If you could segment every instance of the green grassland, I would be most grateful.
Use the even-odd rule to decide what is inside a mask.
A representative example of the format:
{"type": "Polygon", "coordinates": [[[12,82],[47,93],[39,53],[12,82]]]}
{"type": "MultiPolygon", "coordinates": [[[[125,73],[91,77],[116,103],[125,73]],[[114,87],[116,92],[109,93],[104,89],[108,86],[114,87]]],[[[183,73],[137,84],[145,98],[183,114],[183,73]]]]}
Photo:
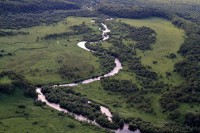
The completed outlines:
{"type": "MultiPolygon", "coordinates": [[[[58,75],[57,70],[61,65],[66,64],[70,66],[74,66],[80,68],[80,72],[83,77],[93,76],[90,72],[93,66],[95,74],[101,73],[97,57],[93,56],[90,52],[85,51],[77,46],[77,42],[81,40],[81,36],[72,36],[66,39],[61,39],[45,41],[36,41],[36,37],[42,37],[47,34],[67,32],[70,26],[81,24],[83,21],[94,30],[99,33],[98,26],[90,22],[91,18],[70,17],[64,21],[53,25],[45,26],[45,25],[21,30],[31,33],[25,36],[3,37],[0,38],[0,50],[5,50],[5,52],[10,52],[16,54],[13,56],[0,57],[0,71],[7,70],[14,70],[25,75],[28,80],[34,83],[53,83],[72,82],[70,81],[65,81],[58,75]],[[62,64],[57,62],[61,60],[62,64]]],[[[15,130],[14,128],[17,127],[16,131],[23,132],[27,131],[40,132],[98,132],[102,131],[97,128],[80,123],[68,117],[61,117],[57,115],[58,111],[53,111],[47,107],[41,108],[33,105],[33,100],[23,97],[19,92],[17,92],[10,96],[0,95],[0,103],[2,108],[0,108],[0,129],[7,130],[4,132],[11,132],[15,130]],[[67,125],[74,122],[76,128],[71,130],[67,125]],[[19,109],[18,107],[19,103],[28,106],[24,109],[19,109]],[[29,119],[24,118],[24,114],[29,113],[29,119]],[[34,121],[38,121],[38,125],[33,125],[34,121]]],[[[180,84],[185,81],[178,74],[173,72],[173,67],[175,63],[181,61],[183,58],[177,52],[181,44],[184,40],[184,32],[176,27],[166,20],[158,18],[151,18],[147,19],[116,19],[134,26],[146,26],[151,28],[157,32],[157,39],[156,43],[152,45],[153,49],[145,52],[137,50],[137,57],[142,56],[141,60],[144,65],[151,66],[153,71],[162,76],[161,80],[174,86],[180,84]],[[176,59],[169,59],[165,57],[170,53],[175,53],[177,57],[176,59]],[[168,78],[166,76],[166,72],[171,72],[172,76],[168,78]],[[158,61],[158,64],[152,64],[154,60],[158,61]]],[[[151,122],[157,126],[161,126],[170,121],[166,114],[162,113],[162,109],[159,103],[160,95],[150,93],[144,96],[152,99],[152,106],[154,110],[153,114],[146,113],[127,104],[125,97],[119,94],[106,91],[102,88],[100,82],[98,81],[90,84],[77,86],[73,88],[76,91],[86,95],[90,99],[106,106],[113,112],[117,112],[121,116],[125,118],[132,117],[138,117],[151,122]]],[[[136,75],[125,71],[127,66],[123,66],[124,69],[120,71],[121,72],[112,78],[132,80],[140,89],[140,86],[136,79],[136,75]]],[[[180,121],[182,121],[183,115],[184,114],[189,111],[197,111],[200,107],[196,105],[191,106],[187,104],[182,104],[178,109],[181,113],[180,121]]],[[[103,41],[102,46],[105,48],[109,48],[112,44],[103,41]]],[[[8,78],[5,77],[0,80],[2,82],[9,82],[8,78]]],[[[127,42],[127,44],[133,42],[127,42]]]]}
{"type": "Polygon", "coordinates": [[[154,50],[142,51],[137,49],[137,55],[138,57],[142,57],[141,60],[144,65],[146,65],[151,66],[153,71],[155,71],[158,75],[162,75],[163,79],[162,80],[166,83],[172,83],[173,85],[177,85],[183,82],[183,79],[178,74],[173,72],[174,66],[174,64],[182,60],[184,58],[177,53],[179,49],[184,40],[184,31],[175,27],[171,22],[160,18],[150,18],[148,19],[120,19],[121,21],[131,25],[139,27],[144,26],[148,27],[152,29],[157,32],[156,39],[156,43],[152,45],[153,49],[154,50]],[[173,59],[170,59],[165,56],[170,55],[168,54],[172,53],[176,54],[177,58],[173,59]],[[171,72],[172,76],[168,78],[166,76],[166,72],[171,72]],[[157,64],[153,64],[153,60],[158,62],[157,64]]]}
{"type": "Polygon", "coordinates": [[[104,130],[99,128],[95,126],[92,126],[88,124],[77,121],[72,118],[65,116],[59,116],[58,114],[59,112],[52,109],[46,106],[45,107],[41,107],[33,105],[34,100],[24,97],[21,90],[16,90],[13,94],[8,96],[9,95],[0,94],[0,106],[1,104],[0,111],[0,132],[9,133],[23,133],[27,132],[32,133],[56,133],[54,132],[63,133],[74,133],[81,132],[96,133],[105,132],[104,130]],[[25,105],[25,108],[19,108],[19,105],[25,105]],[[72,124],[75,127],[71,127],[72,124]]]}
{"type": "Polygon", "coordinates": [[[81,93],[86,95],[89,98],[108,107],[111,111],[111,112],[115,112],[117,113],[124,118],[133,117],[141,118],[147,121],[149,121],[156,125],[161,126],[168,121],[167,116],[161,113],[161,108],[158,102],[159,97],[151,95],[149,95],[149,97],[154,98],[154,102],[155,102],[154,108],[156,112],[156,114],[151,114],[145,113],[142,111],[132,107],[126,103],[127,98],[124,98],[124,96],[107,91],[104,90],[101,86],[100,82],[95,82],[88,85],[82,85],[74,88],[74,90],[81,93]],[[113,105],[117,105],[117,107],[115,106],[113,105]]]}
{"type": "MultiPolygon", "coordinates": [[[[181,44],[184,40],[184,32],[173,25],[168,21],[163,19],[157,18],[151,18],[147,19],[117,19],[128,24],[139,27],[144,26],[149,27],[156,31],[157,35],[157,39],[156,43],[152,45],[154,50],[144,51],[137,50],[137,57],[141,56],[142,63],[145,65],[151,66],[153,71],[164,77],[160,79],[167,83],[172,84],[173,86],[181,84],[185,80],[178,75],[178,74],[173,72],[174,64],[182,60],[183,58],[177,52],[181,44]],[[175,53],[177,57],[176,59],[169,59],[165,56],[169,53],[175,53]],[[169,78],[166,77],[166,72],[171,72],[172,76],[169,78]],[[154,65],[155,64],[151,63],[156,59],[159,63],[154,65]]],[[[151,122],[157,126],[161,126],[166,123],[170,121],[166,113],[162,113],[162,109],[160,105],[159,101],[161,97],[159,94],[155,94],[151,93],[145,95],[145,97],[149,97],[152,101],[152,107],[154,110],[154,114],[145,113],[142,111],[130,106],[126,102],[127,99],[121,95],[112,92],[106,91],[102,88],[100,82],[98,81],[87,85],[83,85],[73,88],[77,91],[88,96],[89,98],[93,100],[109,107],[112,112],[116,112],[125,118],[132,117],[138,117],[151,122]],[[113,105],[118,105],[116,106],[113,105]]],[[[139,87],[140,87],[136,79],[136,75],[125,71],[127,66],[123,66],[123,70],[119,71],[121,72],[112,78],[130,80],[134,83],[139,87]]],[[[189,105],[181,104],[178,110],[181,112],[181,116],[179,120],[182,122],[183,114],[190,111],[195,111],[199,109],[199,106],[190,107],[189,105]]],[[[109,48],[110,44],[104,41],[102,45],[105,48],[109,48]]]]}
{"type": "Polygon", "coordinates": [[[8,77],[7,76],[0,78],[0,84],[9,84],[13,81],[8,77]]]}
{"type": "Polygon", "coordinates": [[[71,36],[65,39],[51,40],[47,41],[41,40],[37,41],[37,37],[41,38],[47,34],[60,33],[70,31],[70,27],[74,25],[79,25],[84,22],[96,31],[99,32],[98,27],[90,22],[91,18],[76,18],[70,17],[63,21],[53,25],[45,26],[46,25],[29,28],[23,29],[20,31],[29,32],[29,35],[19,35],[11,37],[0,37],[0,50],[4,50],[6,54],[7,53],[11,53],[15,55],[11,56],[5,56],[0,58],[0,71],[13,70],[22,74],[25,75],[28,80],[34,83],[51,83],[72,82],[70,81],[66,81],[61,78],[57,71],[60,66],[65,65],[72,67],[76,67],[80,69],[80,76],[85,77],[91,76],[94,74],[102,73],[99,67],[98,58],[92,55],[93,54],[82,49],[77,46],[78,41],[83,37],[79,36],[71,36]],[[91,70],[94,70],[95,73],[90,73],[91,70]]]}

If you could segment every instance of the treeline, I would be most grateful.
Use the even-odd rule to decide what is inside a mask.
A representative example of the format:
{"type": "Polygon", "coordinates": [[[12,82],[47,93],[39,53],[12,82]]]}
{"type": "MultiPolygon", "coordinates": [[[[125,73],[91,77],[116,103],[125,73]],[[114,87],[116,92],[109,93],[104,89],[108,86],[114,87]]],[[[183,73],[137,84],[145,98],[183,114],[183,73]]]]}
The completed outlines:
{"type": "Polygon", "coordinates": [[[98,42],[103,39],[102,35],[100,34],[98,34],[90,32],[86,34],[84,34],[83,39],[84,41],[91,42],[96,42],[94,43],[98,42]]]}
{"type": "Polygon", "coordinates": [[[138,129],[141,131],[139,132],[150,133],[197,133],[199,132],[192,131],[192,129],[187,126],[183,126],[176,123],[169,123],[163,124],[165,125],[161,127],[155,126],[149,122],[147,122],[139,118],[129,118],[128,117],[127,122],[130,122],[129,127],[130,130],[134,131],[138,129]]]}
{"type": "MultiPolygon", "coordinates": [[[[86,96],[82,95],[79,93],[77,93],[71,89],[65,88],[58,88],[46,86],[44,86],[43,88],[42,86],[42,91],[48,101],[54,103],[60,104],[61,107],[66,109],[70,112],[75,114],[84,116],[93,121],[94,119],[100,126],[111,129],[116,129],[122,126],[122,128],[124,123],[121,124],[120,119],[119,121],[116,119],[112,122],[109,121],[107,117],[100,111],[100,105],[94,102],[88,102],[90,101],[86,96]]],[[[117,118],[116,116],[115,118],[117,118]]]]}
{"type": "Polygon", "coordinates": [[[194,113],[196,114],[191,113],[187,113],[186,115],[185,113],[185,119],[184,124],[186,124],[188,126],[193,127],[194,132],[199,132],[200,130],[200,113],[194,113]]]}
{"type": "Polygon", "coordinates": [[[94,31],[83,22],[82,24],[78,25],[71,26],[70,29],[72,31],[61,33],[49,34],[41,38],[41,39],[45,39],[46,40],[60,38],[64,38],[68,37],[72,35],[77,35],[89,33],[94,32],[94,31]]]}
{"type": "Polygon", "coordinates": [[[109,73],[114,68],[116,64],[115,65],[115,60],[114,56],[107,51],[102,48],[100,43],[86,43],[86,47],[93,51],[96,51],[93,54],[98,57],[99,57],[100,60],[99,61],[101,69],[102,70],[104,74],[109,73]]]}
{"type": "Polygon", "coordinates": [[[10,36],[21,35],[28,35],[29,33],[30,32],[25,32],[21,31],[17,32],[13,31],[4,31],[0,30],[0,37],[10,36]]]}
{"type": "Polygon", "coordinates": [[[80,73],[80,69],[76,67],[70,67],[66,65],[62,65],[58,70],[58,72],[62,79],[68,80],[75,79],[79,79],[80,78],[80,74],[78,73],[80,73]]]}
{"type": "Polygon", "coordinates": [[[158,78],[158,76],[156,72],[153,72],[149,70],[144,66],[142,64],[139,58],[135,57],[136,58],[132,58],[132,61],[128,63],[129,69],[133,71],[134,71],[135,74],[141,77],[145,77],[145,78],[153,80],[157,80],[158,78]]]}
{"type": "Polygon", "coordinates": [[[120,80],[108,78],[104,78],[106,79],[102,79],[101,82],[102,87],[106,90],[113,92],[118,92],[122,94],[126,94],[127,95],[132,94],[137,91],[138,91],[138,90],[137,86],[132,83],[131,81],[125,80],[120,80]]]}
{"type": "Polygon", "coordinates": [[[66,1],[64,1],[58,0],[60,1],[54,0],[50,1],[44,0],[35,0],[30,2],[20,1],[0,1],[0,12],[5,13],[9,12],[16,13],[21,13],[19,12],[28,13],[33,13],[50,10],[65,10],[80,9],[80,6],[75,3],[70,2],[66,1]]]}
{"type": "Polygon", "coordinates": [[[120,22],[116,22],[115,25],[113,24],[108,25],[110,26],[115,30],[112,30],[111,35],[111,37],[116,35],[116,34],[120,35],[120,38],[127,40],[131,40],[136,42],[136,43],[134,47],[142,50],[148,50],[152,49],[151,45],[156,42],[156,32],[153,30],[147,27],[135,27],[125,23],[120,22]]]}
{"type": "Polygon", "coordinates": [[[35,98],[36,96],[35,87],[25,79],[25,77],[12,71],[8,71],[4,72],[1,72],[0,74],[0,78],[8,77],[11,81],[11,83],[0,83],[0,92],[8,94],[10,94],[16,89],[22,89],[24,90],[24,94],[25,96],[35,98]]]}
{"type": "Polygon", "coordinates": [[[92,17],[96,16],[96,13],[88,10],[82,9],[78,10],[61,10],[49,11],[38,13],[22,13],[12,14],[14,13],[6,14],[0,14],[0,20],[1,18],[0,24],[0,28],[5,29],[19,29],[24,28],[41,25],[41,24],[45,24],[47,25],[59,22],[67,17],[72,16],[90,17],[92,17]]]}
{"type": "Polygon", "coordinates": [[[155,17],[162,17],[167,18],[168,16],[168,14],[163,11],[156,9],[142,7],[136,6],[127,6],[111,5],[104,5],[102,6],[97,9],[99,12],[112,17],[127,18],[145,18],[154,16],[155,17]]]}

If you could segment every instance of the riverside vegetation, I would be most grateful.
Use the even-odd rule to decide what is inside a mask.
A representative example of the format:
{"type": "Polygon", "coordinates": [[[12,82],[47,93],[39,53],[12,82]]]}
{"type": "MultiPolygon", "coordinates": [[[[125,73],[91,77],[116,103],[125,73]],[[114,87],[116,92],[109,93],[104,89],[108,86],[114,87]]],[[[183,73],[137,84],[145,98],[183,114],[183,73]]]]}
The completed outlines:
{"type": "MultiPolygon", "coordinates": [[[[61,0],[59,1],[53,1],[44,7],[35,5],[35,0],[31,3],[25,4],[22,2],[0,1],[2,15],[0,25],[1,29],[0,34],[0,92],[5,94],[0,94],[1,104],[0,131],[9,132],[14,131],[13,126],[20,122],[19,132],[28,131],[44,132],[57,130],[73,132],[104,132],[104,129],[94,127],[88,124],[80,123],[67,116],[51,109],[40,103],[33,102],[35,97],[35,85],[40,86],[44,84],[57,84],[74,82],[79,82],[86,79],[107,73],[115,66],[113,57],[117,57],[122,62],[123,70],[114,77],[104,78],[91,84],[81,85],[71,88],[58,88],[44,87],[44,92],[48,100],[56,103],[60,103],[64,108],[96,120],[100,125],[110,128],[117,128],[125,123],[129,123],[129,130],[139,129],[141,132],[150,133],[188,132],[199,133],[200,114],[199,95],[200,97],[199,84],[200,80],[199,73],[199,35],[200,31],[198,11],[199,11],[199,3],[186,2],[186,4],[178,4],[176,9],[170,6],[170,2],[166,2],[164,7],[162,2],[154,0],[148,2],[135,0],[135,6],[123,6],[121,5],[133,4],[129,1],[122,2],[115,0],[108,0],[103,3],[95,1],[87,1],[65,2],[61,0]],[[105,116],[99,113],[99,104],[105,105],[110,109],[113,114],[113,123],[110,123],[105,116]],[[98,27],[103,28],[101,22],[105,23],[111,31],[109,40],[102,42],[97,41],[103,39],[98,27]],[[97,52],[94,53],[86,52],[76,46],[77,42],[82,40],[87,41],[99,42],[91,44],[87,42],[86,47],[97,52]],[[114,20],[105,21],[105,17],[114,17],[114,20]],[[92,100],[94,104],[88,105],[87,100],[92,100]],[[86,105],[89,109],[80,112],[86,105]],[[92,6],[92,11],[85,7],[88,6],[92,6]],[[86,16],[84,17],[67,17],[69,16],[86,16]],[[54,119],[54,121],[48,123],[49,119],[54,119]],[[18,4],[15,9],[11,7],[18,4]],[[72,99],[68,99],[69,94],[72,99]],[[90,21],[94,19],[95,23],[90,21]],[[192,11],[190,7],[194,7],[192,11]],[[152,4],[154,2],[159,4],[152,4]]],[[[40,1],[38,5],[42,5],[44,1],[40,1]]]]}

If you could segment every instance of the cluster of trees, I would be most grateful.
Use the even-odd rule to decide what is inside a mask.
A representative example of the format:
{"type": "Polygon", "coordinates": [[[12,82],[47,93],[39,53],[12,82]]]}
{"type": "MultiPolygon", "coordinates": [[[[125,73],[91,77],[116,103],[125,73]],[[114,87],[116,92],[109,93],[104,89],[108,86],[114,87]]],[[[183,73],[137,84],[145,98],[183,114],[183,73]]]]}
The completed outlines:
{"type": "Polygon", "coordinates": [[[99,59],[100,66],[104,74],[110,72],[115,67],[115,63],[114,59],[115,60],[114,56],[113,56],[106,50],[101,47],[101,43],[86,43],[86,47],[93,51],[95,51],[94,54],[95,56],[99,57],[100,61],[99,59]]]}
{"type": "Polygon", "coordinates": [[[137,86],[130,81],[128,80],[121,80],[109,78],[104,78],[106,79],[101,79],[101,84],[103,88],[104,89],[115,93],[119,93],[124,95],[127,99],[127,104],[131,106],[132,107],[136,107],[138,109],[143,111],[147,113],[152,113],[154,112],[152,106],[151,107],[152,100],[148,97],[145,96],[145,92],[142,91],[137,88],[137,86]]]}
{"type": "MultiPolygon", "coordinates": [[[[137,48],[143,50],[148,50],[152,49],[151,46],[151,44],[155,43],[156,39],[156,32],[153,30],[147,27],[139,27],[139,28],[131,26],[130,25],[125,23],[120,22],[115,24],[118,24],[114,26],[118,26],[113,29],[115,30],[111,32],[111,36],[113,32],[114,35],[116,35],[116,33],[120,34],[120,38],[122,38],[126,40],[130,39],[136,42],[135,48],[137,48]],[[121,31],[124,31],[122,35],[121,31]]],[[[112,25],[109,26],[113,27],[112,25]]]]}
{"type": "Polygon", "coordinates": [[[137,74],[135,75],[139,75],[138,76],[153,80],[157,80],[158,78],[158,77],[157,73],[149,70],[144,66],[142,64],[139,58],[136,57],[134,58],[130,61],[128,65],[130,70],[135,71],[133,72],[137,74]]]}
{"type": "Polygon", "coordinates": [[[5,83],[7,84],[1,83],[0,84],[0,92],[8,94],[11,94],[14,90],[15,89],[17,88],[22,89],[24,90],[24,94],[25,96],[35,98],[36,96],[35,87],[25,79],[25,77],[12,71],[8,71],[4,72],[1,72],[0,74],[0,78],[7,77],[11,80],[13,81],[10,83],[5,83]]]}
{"type": "Polygon", "coordinates": [[[92,32],[93,30],[89,27],[83,22],[81,25],[75,25],[71,27],[71,30],[76,34],[84,34],[92,32]]]}
{"type": "Polygon", "coordinates": [[[45,35],[43,38],[40,39],[44,39],[46,40],[60,38],[64,38],[68,37],[72,35],[77,35],[90,33],[95,32],[83,22],[83,23],[79,25],[75,25],[70,27],[71,31],[62,33],[57,33],[45,35]]]}
{"type": "Polygon", "coordinates": [[[112,71],[115,66],[115,62],[114,59],[115,61],[114,57],[113,57],[106,53],[102,53],[98,52],[97,53],[93,53],[100,58],[99,63],[100,61],[100,66],[103,72],[103,73],[107,73],[111,71],[111,69],[112,71]]]}
{"type": "Polygon", "coordinates": [[[4,50],[0,50],[0,57],[7,56],[13,56],[15,54],[13,53],[8,52],[10,53],[8,53],[4,50]]]}
{"type": "Polygon", "coordinates": [[[49,11],[38,13],[19,13],[15,14],[11,13],[7,14],[0,14],[0,20],[1,18],[0,24],[0,28],[5,29],[19,29],[24,28],[41,25],[42,24],[50,25],[51,24],[56,23],[66,18],[66,17],[73,16],[90,17],[95,17],[96,15],[96,13],[88,10],[82,9],[78,10],[63,10],[49,11]]]}
{"type": "MultiPolygon", "coordinates": [[[[193,130],[187,126],[182,126],[176,123],[167,123],[163,126],[162,127],[158,127],[153,125],[149,122],[147,122],[139,118],[128,118],[127,121],[130,122],[129,127],[130,130],[134,131],[138,129],[142,132],[149,133],[186,133],[190,132],[191,133],[195,133],[195,132],[191,131],[193,130]]],[[[199,133],[197,131],[196,133],[199,133]]]]}
{"type": "Polygon", "coordinates": [[[75,34],[73,33],[75,32],[65,32],[63,33],[57,33],[45,35],[45,36],[40,39],[42,39],[47,40],[60,38],[64,38],[68,37],[75,34]]]}
{"type": "Polygon", "coordinates": [[[11,31],[4,31],[0,30],[0,37],[10,36],[21,35],[28,35],[29,33],[30,32],[25,32],[21,31],[17,32],[11,31]]]}
{"type": "Polygon", "coordinates": [[[70,67],[66,65],[62,65],[58,70],[58,72],[61,77],[61,78],[69,80],[72,79],[76,79],[80,78],[80,74],[78,73],[80,73],[80,69],[76,67],[70,67]]]}
{"type": "Polygon", "coordinates": [[[79,93],[77,93],[71,89],[65,88],[58,88],[46,86],[44,86],[43,88],[42,86],[42,91],[48,101],[54,103],[60,104],[61,107],[67,109],[68,111],[78,115],[82,115],[86,117],[91,120],[95,120],[97,123],[103,127],[112,129],[116,129],[119,128],[118,121],[117,120],[112,122],[109,121],[107,117],[103,114],[101,113],[100,109],[100,105],[94,102],[87,102],[90,101],[86,96],[82,95],[79,93]],[[117,121],[118,123],[116,123],[117,121]]]}
{"type": "Polygon", "coordinates": [[[104,78],[106,79],[102,79],[101,82],[102,87],[106,90],[113,92],[120,92],[122,94],[132,94],[138,90],[138,89],[131,81],[127,80],[120,80],[109,78],[104,78]]]}
{"type": "Polygon", "coordinates": [[[196,131],[200,131],[200,113],[192,114],[194,113],[189,113],[185,114],[185,119],[184,124],[186,124],[188,126],[195,128],[196,131]]]}
{"type": "Polygon", "coordinates": [[[84,41],[91,42],[98,42],[103,39],[102,35],[100,34],[98,34],[90,32],[86,34],[84,34],[83,39],[84,41]]]}
{"type": "Polygon", "coordinates": [[[129,97],[128,98],[127,103],[133,107],[137,107],[136,108],[143,111],[147,113],[153,113],[154,109],[153,111],[152,105],[151,107],[152,102],[151,98],[144,96],[144,94],[140,91],[135,93],[129,97]]]}

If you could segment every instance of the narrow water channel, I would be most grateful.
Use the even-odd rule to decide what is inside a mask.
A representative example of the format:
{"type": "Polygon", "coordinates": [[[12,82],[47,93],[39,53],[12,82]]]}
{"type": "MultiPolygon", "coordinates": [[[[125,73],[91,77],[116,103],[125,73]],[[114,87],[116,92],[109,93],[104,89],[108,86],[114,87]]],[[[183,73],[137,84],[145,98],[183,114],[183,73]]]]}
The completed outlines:
{"type": "MultiPolygon", "coordinates": [[[[82,116],[83,115],[78,115],[71,113],[65,109],[61,108],[59,104],[52,103],[48,102],[46,98],[45,99],[45,95],[41,92],[41,88],[36,88],[36,91],[38,95],[38,99],[36,99],[46,103],[46,105],[57,110],[62,112],[67,113],[70,115],[73,115],[75,119],[81,121],[85,122],[90,123],[92,124],[101,127],[94,121],[92,121],[87,118],[82,116]]],[[[118,73],[122,68],[121,61],[120,63],[119,59],[115,58],[115,62],[116,66],[114,67],[112,71],[102,76],[96,77],[98,78],[93,78],[85,80],[80,83],[74,83],[64,84],[60,85],[59,86],[68,87],[76,86],[80,84],[88,84],[96,81],[101,80],[102,77],[109,77],[113,76],[118,73]]],[[[114,132],[117,133],[140,133],[140,131],[138,130],[134,131],[134,132],[129,130],[128,127],[129,127],[128,124],[125,124],[123,128],[124,129],[119,129],[114,132]]],[[[108,33],[111,32],[105,24],[101,23],[104,29],[102,32],[103,41],[110,39],[108,33]]],[[[112,121],[112,114],[109,110],[109,109],[103,106],[100,106],[101,112],[107,116],[108,118],[108,120],[112,121]]],[[[92,52],[94,52],[93,51],[89,49],[84,45],[88,42],[84,41],[82,41],[77,44],[80,48],[81,48],[87,51],[92,52]]],[[[57,84],[53,86],[58,86],[57,84]]],[[[88,102],[90,102],[89,100],[88,102]]]]}

